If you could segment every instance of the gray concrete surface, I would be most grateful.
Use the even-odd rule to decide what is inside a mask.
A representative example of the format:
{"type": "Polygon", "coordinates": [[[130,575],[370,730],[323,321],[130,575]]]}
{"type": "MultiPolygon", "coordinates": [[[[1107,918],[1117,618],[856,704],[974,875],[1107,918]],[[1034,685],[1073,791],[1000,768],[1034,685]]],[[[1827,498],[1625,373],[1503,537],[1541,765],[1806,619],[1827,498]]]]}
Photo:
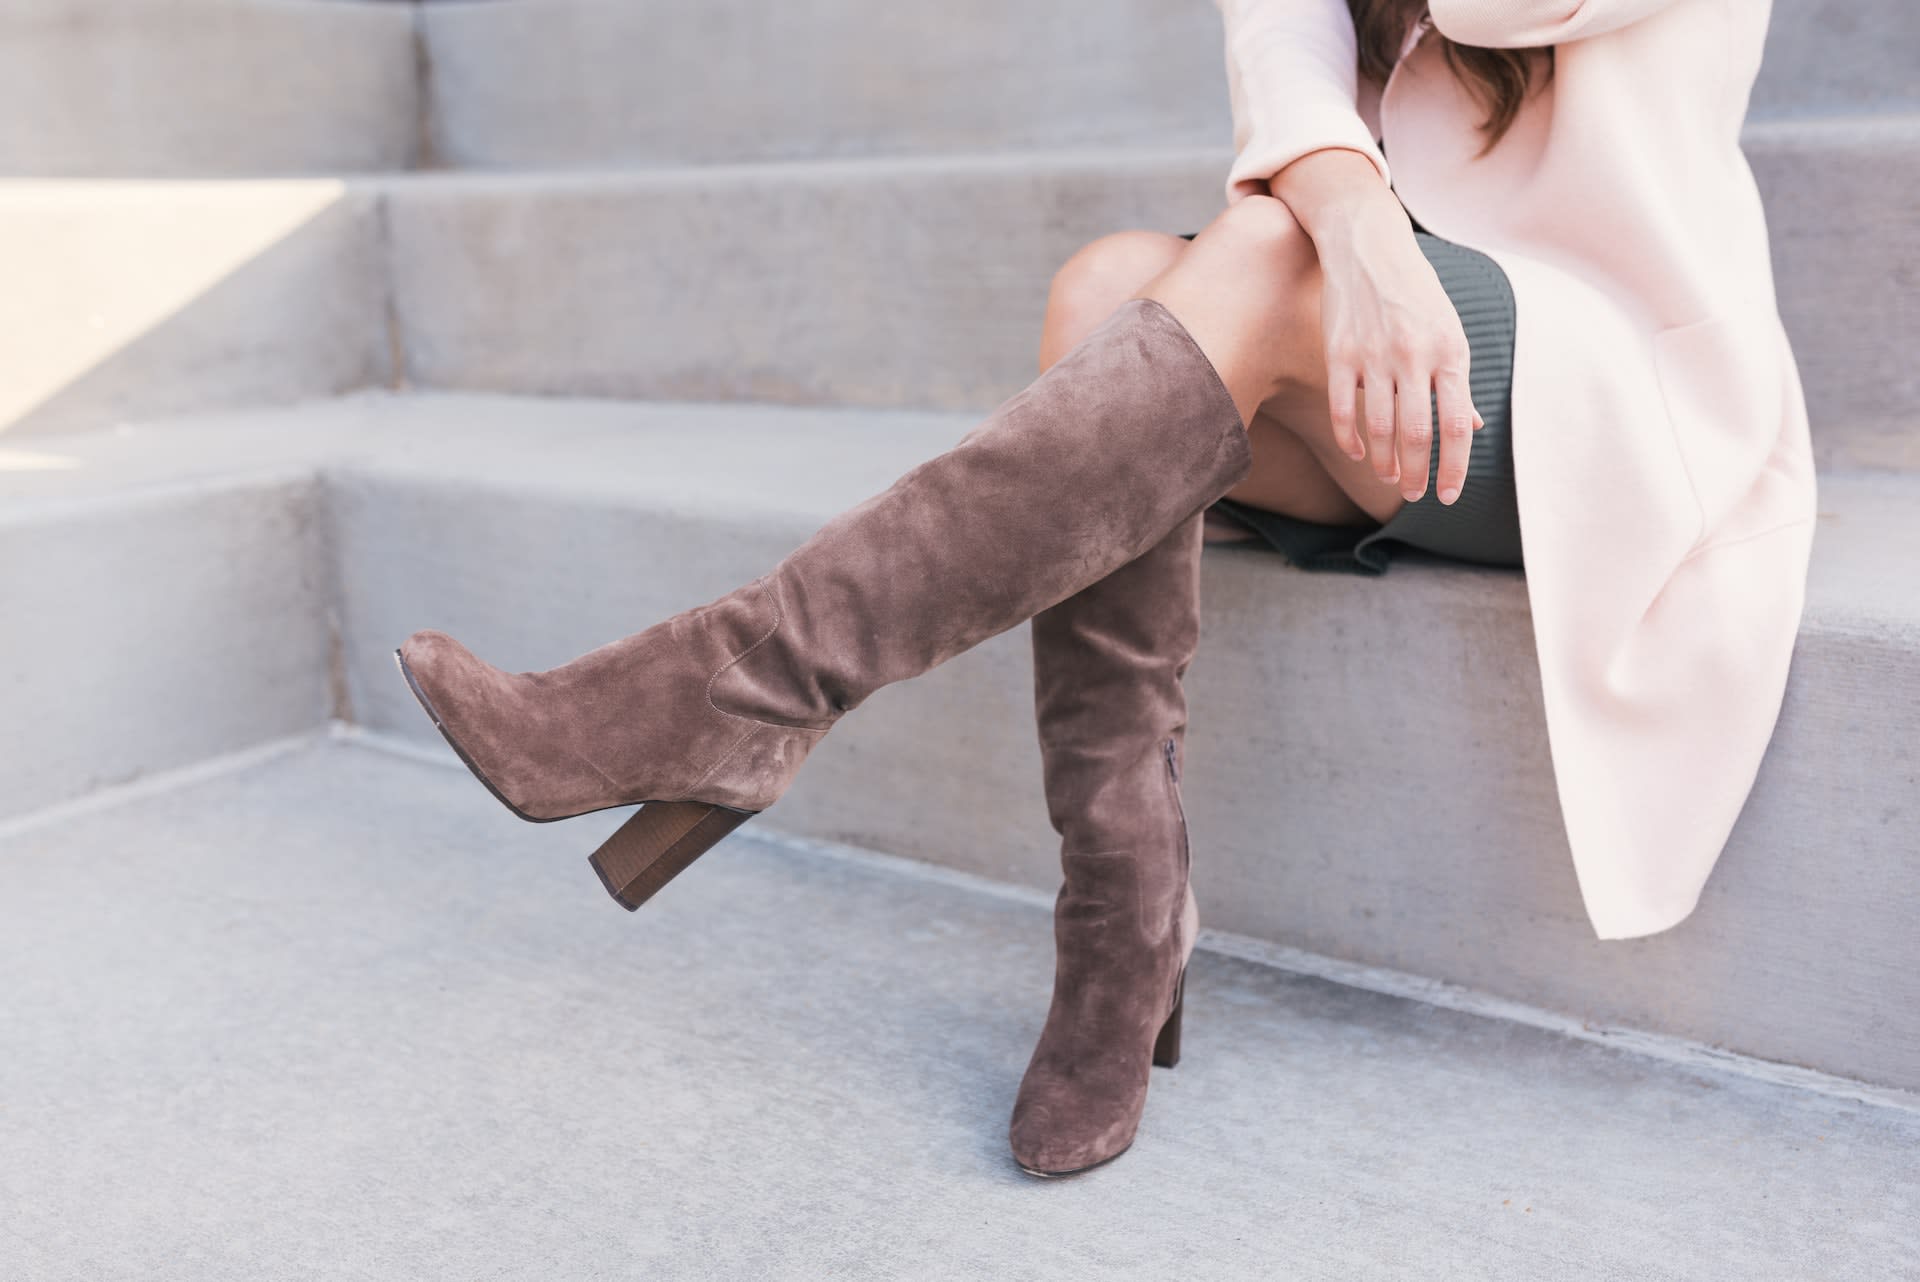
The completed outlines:
{"type": "Polygon", "coordinates": [[[1774,0],[1763,65],[1750,104],[1754,118],[1843,115],[1856,112],[1910,112],[1920,108],[1920,9],[1906,0],[1774,0]]]}
{"type": "Polygon", "coordinates": [[[417,156],[423,107],[410,5],[381,3],[314,3],[309,0],[8,0],[0,9],[0,173],[45,176],[166,176],[308,174],[397,169],[411,165],[417,156]]]}
{"type": "MultiPolygon", "coordinates": [[[[1749,126],[1743,143],[1766,207],[1775,283],[1781,311],[1804,380],[1821,466],[1920,469],[1920,436],[1912,430],[1920,403],[1920,363],[1898,354],[1920,349],[1920,216],[1920,111],[1904,115],[1749,126]]],[[[1920,88],[1919,33],[1905,48],[1910,83],[1920,88]]],[[[1908,7],[1908,25],[1920,25],[1920,4],[1908,7]]]]}
{"type": "Polygon", "coordinates": [[[422,13],[436,152],[459,167],[593,168],[836,155],[1111,144],[1131,146],[1218,143],[1230,137],[1219,14],[1204,0],[1106,0],[1099,6],[984,0],[932,10],[860,0],[819,0],[803,6],[769,5],[762,0],[715,0],[699,5],[638,5],[616,2],[428,5],[422,13]]]}
{"type": "MultiPolygon", "coordinates": [[[[461,391],[944,408],[987,408],[1031,379],[1048,278],[1081,243],[1120,228],[1192,229],[1217,212],[1226,154],[1210,150],[1106,149],[587,174],[492,175],[219,184],[0,183],[0,267],[19,286],[0,296],[0,339],[27,372],[0,383],[0,430],[48,433],[181,410],[284,401],[391,383],[461,391]]],[[[1755,126],[1747,144],[1767,202],[1782,311],[1796,348],[1824,466],[1920,469],[1911,416],[1920,399],[1920,368],[1907,358],[1920,336],[1906,281],[1920,268],[1920,225],[1908,215],[1920,178],[1919,116],[1755,126]]]]}
{"type": "MultiPolygon", "coordinates": [[[[989,407],[1030,380],[1049,278],[1077,247],[1101,233],[1132,227],[1192,231],[1220,208],[1224,153],[1137,149],[574,175],[469,176],[402,182],[391,189],[392,266],[405,366],[414,385],[452,390],[948,408],[989,407]]],[[[1796,348],[1824,465],[1920,468],[1911,415],[1920,403],[1920,373],[1908,356],[1920,342],[1920,320],[1906,282],[1920,272],[1920,224],[1909,215],[1920,183],[1920,116],[1865,122],[1755,126],[1747,146],[1767,207],[1782,313],[1796,348]]]]}
{"type": "Polygon", "coordinates": [[[81,496],[67,475],[66,496],[29,492],[21,478],[42,474],[8,471],[10,452],[0,452],[0,558],[0,818],[18,815],[113,784],[308,729],[333,712],[333,586],[318,483],[310,470],[272,471],[81,496]]]}
{"type": "Polygon", "coordinates": [[[1650,1060],[1544,1031],[1367,992],[1202,951],[1193,963],[1182,1064],[1156,1076],[1137,1144],[1113,1165],[1070,1181],[1037,1182],[1014,1168],[1004,1147],[1008,1109],[1046,1008],[1053,947],[1044,895],[1018,901],[866,860],[828,857],[742,834],[709,854],[636,915],[612,905],[581,858],[617,815],[533,827],[510,818],[464,772],[328,744],[241,772],[0,837],[0,967],[9,976],[0,1067],[0,1275],[36,1280],[320,1278],[1221,1279],[1906,1279],[1920,1269],[1920,1113],[1795,1091],[1735,1074],[1650,1060]]]}
{"type": "MultiPolygon", "coordinates": [[[[1218,549],[1207,559],[1207,641],[1194,672],[1189,807],[1204,854],[1201,878],[1235,932],[1455,982],[1605,1024],[1645,1028],[1879,1083],[1920,1087],[1920,969],[1911,726],[1920,722],[1920,600],[1885,572],[1887,551],[1915,542],[1914,478],[1891,473],[1826,475],[1805,626],[1775,744],[1699,909],[1681,928],[1642,941],[1595,942],[1581,910],[1548,765],[1523,581],[1508,573],[1406,557],[1384,581],[1304,574],[1259,551],[1218,549]],[[1418,692],[1380,693],[1375,665],[1412,651],[1424,655],[1418,692]],[[1400,760],[1390,783],[1374,763],[1400,760]]],[[[415,628],[444,627],[507,668],[542,668],[727,590],[767,567],[815,527],[971,427],[972,415],[439,396],[366,396],[278,411],[197,418],[49,442],[38,469],[11,469],[0,450],[0,500],[15,514],[8,584],[27,583],[33,628],[11,635],[0,677],[40,689],[57,755],[17,740],[19,806],[103,783],[91,760],[225,726],[201,750],[238,748],[322,697],[323,626],[337,620],[340,643],[330,708],[360,724],[434,741],[391,666],[390,649],[415,628]],[[253,506],[295,474],[317,486],[330,617],[258,548],[228,567],[219,546],[252,528],[210,517],[179,601],[152,557],[128,561],[129,586],[70,604],[72,580],[118,584],[123,571],[96,550],[139,539],[141,507],[161,497],[264,487],[253,506]],[[239,690],[215,715],[143,717],[131,733],[115,699],[77,703],[65,689],[137,660],[139,709],[239,690]],[[122,543],[76,538],[59,522],[76,509],[110,522],[122,543]],[[173,620],[133,651],[112,624],[122,618],[173,620]],[[35,557],[55,532],[77,552],[35,557]],[[301,604],[249,613],[291,591],[301,604]]],[[[882,691],[828,739],[779,808],[777,826],[1039,887],[1053,876],[1051,845],[1017,816],[1039,803],[1025,632],[1016,629],[919,680],[882,691]]]]}
{"type": "MultiPolygon", "coordinates": [[[[996,0],[927,11],[869,0],[842,0],[792,7],[737,0],[693,6],[643,6],[616,0],[548,0],[532,3],[427,5],[423,13],[435,147],[447,163],[463,167],[598,168],[811,156],[1089,145],[1225,144],[1230,136],[1220,18],[1207,0],[1096,0],[1038,5],[996,0]]],[[[1766,55],[1751,105],[1756,118],[1920,109],[1920,11],[1907,0],[1776,0],[1766,55]]]]}
{"type": "Polygon", "coordinates": [[[334,180],[194,182],[0,180],[0,348],[9,354],[0,386],[0,431],[8,438],[94,428],[176,411],[289,401],[389,383],[394,371],[378,193],[334,180]]]}
{"type": "MultiPolygon", "coordinates": [[[[413,4],[300,0],[10,0],[0,11],[0,173],[45,176],[189,176],[380,172],[427,164],[513,168],[606,167],[827,155],[1090,145],[1225,144],[1229,130],[1218,14],[1205,0],[1029,5],[1000,0],[927,13],[859,0],[787,8],[737,0],[699,5],[637,6],[618,0],[522,0],[500,4],[413,4]]],[[[1920,108],[1912,51],[1920,44],[1920,14],[1905,0],[1779,0],[1754,108],[1756,118],[1920,108]]]]}
{"type": "Polygon", "coordinates": [[[1075,247],[1102,233],[1137,226],[1182,231],[1198,228],[1219,210],[1226,155],[1145,149],[712,167],[604,174],[452,176],[394,185],[390,197],[395,297],[408,376],[418,386],[455,390],[949,408],[991,404],[1032,377],[1048,279],[1075,247]]]}

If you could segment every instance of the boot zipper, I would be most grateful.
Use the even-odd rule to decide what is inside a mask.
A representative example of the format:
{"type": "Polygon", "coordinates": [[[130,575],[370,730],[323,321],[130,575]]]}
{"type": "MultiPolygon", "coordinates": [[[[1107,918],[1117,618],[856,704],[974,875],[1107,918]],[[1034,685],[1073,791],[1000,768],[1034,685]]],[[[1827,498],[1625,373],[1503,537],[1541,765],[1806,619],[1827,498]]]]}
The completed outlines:
{"type": "Polygon", "coordinates": [[[1175,803],[1180,825],[1183,866],[1190,870],[1190,848],[1187,824],[1179,787],[1180,776],[1177,762],[1175,740],[1171,736],[1162,743],[1170,789],[1175,803]]]}
{"type": "MultiPolygon", "coordinates": [[[[1183,880],[1190,877],[1191,863],[1189,832],[1179,786],[1179,774],[1175,741],[1171,736],[1163,742],[1163,749],[1169,783],[1169,789],[1175,804],[1179,825],[1183,880]]],[[[1182,985],[1176,982],[1169,1011],[1180,1002],[1182,985]]],[[[1184,912],[1184,902],[1176,911],[1184,912]]]]}

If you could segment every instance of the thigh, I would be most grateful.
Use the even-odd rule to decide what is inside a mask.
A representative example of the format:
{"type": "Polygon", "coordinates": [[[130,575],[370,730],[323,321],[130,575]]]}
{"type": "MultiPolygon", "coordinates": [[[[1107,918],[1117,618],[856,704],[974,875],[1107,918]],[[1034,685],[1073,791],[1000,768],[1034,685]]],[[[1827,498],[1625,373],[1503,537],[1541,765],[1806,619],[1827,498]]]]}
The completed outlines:
{"type": "MultiPolygon", "coordinates": [[[[1326,478],[1348,504],[1375,521],[1385,522],[1407,504],[1395,486],[1380,479],[1368,460],[1353,460],[1335,444],[1323,352],[1314,359],[1320,371],[1319,381],[1292,385],[1261,403],[1256,421],[1264,421],[1295,438],[1319,465],[1326,478]]],[[[1364,422],[1365,396],[1363,390],[1356,392],[1357,421],[1364,422]]],[[[1268,506],[1255,496],[1243,500],[1255,506],[1268,506]]],[[[1256,482],[1251,474],[1247,482],[1256,482]]]]}
{"type": "Polygon", "coordinates": [[[1355,501],[1330,473],[1327,460],[1323,460],[1298,433],[1262,409],[1248,427],[1253,458],[1248,475],[1225,496],[1248,506],[1311,521],[1336,525],[1365,525],[1377,518],[1355,501]]]}

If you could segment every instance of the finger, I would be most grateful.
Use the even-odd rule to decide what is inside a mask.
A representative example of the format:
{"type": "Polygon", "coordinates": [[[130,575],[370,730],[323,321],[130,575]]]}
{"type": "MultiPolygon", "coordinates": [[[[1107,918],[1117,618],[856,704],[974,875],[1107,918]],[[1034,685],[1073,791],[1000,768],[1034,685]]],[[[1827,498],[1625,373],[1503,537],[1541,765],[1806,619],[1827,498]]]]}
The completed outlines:
{"type": "Polygon", "coordinates": [[[1364,401],[1364,417],[1367,451],[1377,476],[1384,482],[1391,483],[1397,478],[1398,464],[1394,447],[1394,381],[1385,370],[1370,369],[1365,372],[1364,401]]]}
{"type": "Polygon", "coordinates": [[[1438,499],[1443,504],[1453,504],[1463,487],[1469,466],[1477,415],[1472,406],[1468,379],[1461,370],[1444,368],[1435,372],[1435,396],[1438,414],[1439,456],[1435,485],[1438,499]]]}
{"type": "Polygon", "coordinates": [[[1357,426],[1356,402],[1358,391],[1359,374],[1351,365],[1329,364],[1329,379],[1330,413],[1335,444],[1343,452],[1357,461],[1366,458],[1365,445],[1357,426]]]}
{"type": "Polygon", "coordinates": [[[1430,369],[1422,366],[1402,373],[1396,389],[1398,408],[1398,454],[1401,467],[1400,493],[1409,502],[1417,500],[1425,493],[1428,484],[1432,441],[1432,375],[1430,369]]]}

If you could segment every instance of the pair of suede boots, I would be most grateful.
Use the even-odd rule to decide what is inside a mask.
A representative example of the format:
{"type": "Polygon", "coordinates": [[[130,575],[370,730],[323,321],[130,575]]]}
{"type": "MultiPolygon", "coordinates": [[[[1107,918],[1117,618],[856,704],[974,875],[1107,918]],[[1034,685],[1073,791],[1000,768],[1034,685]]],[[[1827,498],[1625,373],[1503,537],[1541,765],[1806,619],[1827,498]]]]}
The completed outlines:
{"type": "Polygon", "coordinates": [[[1179,779],[1187,711],[1181,683],[1198,643],[1198,579],[1203,510],[1246,475],[1251,458],[1244,422],[1212,364],[1175,316],[1155,300],[1132,299],[956,445],[830,521],[766,575],[730,593],[546,672],[509,674],[484,663],[447,635],[429,631],[409,637],[397,657],[414,694],[466,764],[516,815],[542,821],[644,803],[591,859],[611,895],[632,910],[722,837],[781,796],[812,747],[839,718],[882,686],[919,675],[987,638],[1032,619],[1037,713],[1049,817],[1062,838],[1063,881],[1055,905],[1056,970],[1051,1006],[1016,1098],[1009,1138],[1018,1165],[1037,1176],[1076,1173],[1116,1157],[1134,1141],[1153,1065],[1177,1062],[1185,971],[1198,929],[1179,779]]]}

